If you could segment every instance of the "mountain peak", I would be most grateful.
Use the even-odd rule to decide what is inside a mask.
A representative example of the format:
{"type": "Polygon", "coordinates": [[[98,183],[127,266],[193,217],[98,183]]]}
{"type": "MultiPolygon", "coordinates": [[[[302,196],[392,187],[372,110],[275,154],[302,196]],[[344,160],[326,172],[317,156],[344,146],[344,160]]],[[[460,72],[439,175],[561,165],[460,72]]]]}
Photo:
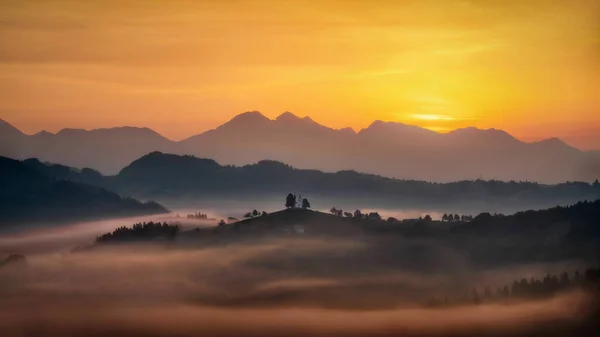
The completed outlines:
{"type": "Polygon", "coordinates": [[[18,129],[9,123],[1,119],[0,120],[0,131],[4,134],[18,134],[23,135],[23,133],[18,129]]]}
{"type": "Polygon", "coordinates": [[[274,122],[286,124],[293,126],[302,126],[324,128],[328,128],[316,122],[308,116],[301,118],[297,116],[290,112],[286,111],[276,118],[274,122]]]}
{"type": "Polygon", "coordinates": [[[285,112],[278,116],[275,120],[278,121],[296,121],[300,120],[300,118],[294,114],[288,111],[285,111],[285,112]]]}
{"type": "Polygon", "coordinates": [[[569,145],[559,138],[555,137],[551,137],[553,138],[548,138],[531,144],[541,147],[545,147],[550,148],[567,150],[574,151],[579,151],[579,150],[569,145]]]}
{"type": "Polygon", "coordinates": [[[390,132],[395,133],[401,132],[405,134],[415,135],[418,134],[438,135],[436,132],[414,125],[405,124],[400,122],[388,122],[380,120],[374,120],[367,128],[360,130],[359,134],[384,133],[390,132]]]}
{"type": "Polygon", "coordinates": [[[481,129],[474,127],[467,127],[454,130],[447,133],[446,135],[454,138],[463,139],[470,142],[472,141],[476,141],[475,137],[479,139],[482,137],[489,140],[501,142],[514,143],[518,143],[519,141],[511,135],[504,130],[492,128],[488,129],[481,129]]]}
{"type": "Polygon", "coordinates": [[[235,121],[236,122],[254,123],[255,122],[270,121],[268,118],[258,111],[249,111],[240,114],[232,118],[227,124],[235,121]]]}

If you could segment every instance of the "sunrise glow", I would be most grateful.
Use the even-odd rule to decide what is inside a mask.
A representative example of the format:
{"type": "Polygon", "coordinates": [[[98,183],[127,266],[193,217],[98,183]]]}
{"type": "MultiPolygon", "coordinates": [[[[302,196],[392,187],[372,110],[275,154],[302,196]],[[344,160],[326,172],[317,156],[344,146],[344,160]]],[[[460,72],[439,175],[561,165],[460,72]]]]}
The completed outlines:
{"type": "Polygon", "coordinates": [[[24,0],[3,2],[0,17],[0,117],[31,134],[44,130],[55,132],[66,127],[87,129],[127,125],[149,127],[176,141],[217,126],[243,111],[259,110],[272,119],[287,110],[334,128],[351,127],[359,131],[375,120],[394,121],[440,129],[453,129],[462,127],[501,128],[526,141],[557,136],[582,149],[600,148],[600,55],[599,24],[600,2],[591,0],[501,1],[379,1],[376,5],[370,1],[166,1],[95,1],[75,2],[24,0]]]}

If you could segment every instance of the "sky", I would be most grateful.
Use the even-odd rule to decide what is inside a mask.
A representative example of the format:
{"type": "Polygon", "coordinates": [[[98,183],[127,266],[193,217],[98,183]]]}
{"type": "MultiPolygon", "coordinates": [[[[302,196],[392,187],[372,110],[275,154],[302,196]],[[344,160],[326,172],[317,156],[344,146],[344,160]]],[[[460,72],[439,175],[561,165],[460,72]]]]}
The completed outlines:
{"type": "Polygon", "coordinates": [[[243,111],[258,110],[272,119],[286,110],[334,128],[351,127],[358,131],[375,120],[394,121],[421,126],[442,132],[468,126],[503,129],[527,142],[556,136],[581,149],[600,149],[600,0],[399,0],[391,1],[333,0],[245,1],[223,0],[186,1],[180,0],[97,0],[80,1],[58,0],[0,0],[0,117],[28,134],[44,130],[55,132],[63,128],[101,128],[127,125],[149,127],[169,138],[179,140],[218,126],[243,111]]]}

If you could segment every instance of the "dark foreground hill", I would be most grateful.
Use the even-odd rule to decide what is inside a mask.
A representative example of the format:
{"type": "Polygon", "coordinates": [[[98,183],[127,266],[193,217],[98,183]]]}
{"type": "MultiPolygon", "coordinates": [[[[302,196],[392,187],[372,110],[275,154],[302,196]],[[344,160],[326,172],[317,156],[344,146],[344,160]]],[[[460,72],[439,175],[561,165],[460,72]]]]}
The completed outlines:
{"type": "Polygon", "coordinates": [[[163,213],[167,211],[164,207],[154,202],[145,203],[129,198],[124,198],[103,188],[82,183],[58,179],[44,171],[20,161],[0,157],[0,221],[1,227],[25,223],[29,224],[46,223],[127,216],[163,213]]]}
{"type": "Polygon", "coordinates": [[[166,233],[173,247],[220,247],[242,243],[256,245],[268,242],[281,244],[299,240],[318,240],[320,246],[339,247],[341,255],[318,255],[314,252],[307,252],[306,256],[288,256],[284,249],[276,256],[271,256],[271,260],[290,259],[299,266],[306,264],[311,265],[318,261],[318,266],[348,271],[349,266],[359,266],[366,272],[392,268],[424,271],[442,268],[465,268],[474,269],[529,264],[574,261],[595,265],[600,257],[600,200],[593,202],[582,202],[566,207],[556,207],[544,210],[519,212],[508,216],[483,213],[467,221],[445,222],[426,219],[384,220],[344,217],[303,209],[289,209],[233,223],[181,232],[175,227],[166,224],[155,226],[137,225],[132,229],[122,228],[104,236],[111,240],[98,240],[97,244],[154,240],[159,229],[166,233]],[[351,248],[342,248],[349,244],[351,248]]]}
{"type": "Polygon", "coordinates": [[[360,261],[373,254],[380,257],[383,263],[399,263],[398,267],[427,268],[445,263],[450,258],[465,261],[469,264],[485,266],[570,260],[587,260],[593,262],[600,257],[600,200],[593,202],[582,202],[566,207],[556,207],[544,210],[519,212],[508,216],[483,213],[470,220],[451,223],[421,219],[408,219],[401,221],[371,220],[342,217],[303,209],[290,209],[212,228],[205,228],[181,233],[177,238],[184,243],[199,244],[219,244],[243,241],[253,241],[274,238],[317,238],[344,239],[364,244],[364,249],[355,258],[360,261]]]}

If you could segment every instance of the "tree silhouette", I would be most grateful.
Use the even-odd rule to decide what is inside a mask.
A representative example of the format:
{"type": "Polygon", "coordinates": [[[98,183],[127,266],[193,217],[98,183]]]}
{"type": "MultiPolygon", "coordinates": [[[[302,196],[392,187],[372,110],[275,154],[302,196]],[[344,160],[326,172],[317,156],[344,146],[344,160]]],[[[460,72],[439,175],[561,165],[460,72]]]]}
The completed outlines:
{"type": "Polygon", "coordinates": [[[307,209],[311,208],[311,206],[308,200],[309,199],[304,198],[302,201],[302,207],[303,209],[307,209]]]}
{"type": "Polygon", "coordinates": [[[372,212],[368,214],[367,218],[370,220],[381,220],[381,217],[378,212],[372,212]]]}
{"type": "Polygon", "coordinates": [[[337,209],[334,207],[333,206],[330,210],[330,213],[334,215],[337,215],[337,209]]]}
{"type": "Polygon", "coordinates": [[[459,222],[460,220],[460,216],[457,214],[454,215],[454,220],[455,222],[459,222]]]}
{"type": "Polygon", "coordinates": [[[592,183],[592,187],[598,189],[600,189],[600,183],[598,179],[597,179],[592,183]]]}
{"type": "Polygon", "coordinates": [[[269,214],[265,211],[262,211],[261,216],[265,216],[269,214]]]}
{"type": "Polygon", "coordinates": [[[218,226],[222,226],[226,224],[225,220],[221,219],[218,224],[218,226]]]}
{"type": "Polygon", "coordinates": [[[428,214],[424,217],[424,219],[426,222],[430,222],[432,221],[432,217],[428,214]]]}
{"type": "Polygon", "coordinates": [[[444,222],[448,221],[448,214],[444,213],[442,217],[442,221],[444,222]]]}
{"type": "Polygon", "coordinates": [[[352,218],[353,216],[354,215],[350,212],[344,212],[343,215],[348,218],[352,218]]]}
{"type": "Polygon", "coordinates": [[[259,213],[255,208],[252,212],[252,216],[255,217],[256,217],[260,214],[259,213]]]}
{"type": "Polygon", "coordinates": [[[111,233],[107,233],[96,238],[96,243],[101,244],[106,243],[130,241],[154,239],[162,237],[168,239],[173,239],[179,231],[179,226],[165,223],[143,222],[145,223],[138,223],[129,228],[123,226],[116,229],[111,233]]]}
{"type": "Polygon", "coordinates": [[[354,213],[354,218],[357,219],[362,219],[363,216],[361,211],[357,209],[354,213]]]}
{"type": "Polygon", "coordinates": [[[285,208],[295,208],[296,203],[296,199],[294,195],[293,194],[289,193],[286,198],[285,208]]]}

